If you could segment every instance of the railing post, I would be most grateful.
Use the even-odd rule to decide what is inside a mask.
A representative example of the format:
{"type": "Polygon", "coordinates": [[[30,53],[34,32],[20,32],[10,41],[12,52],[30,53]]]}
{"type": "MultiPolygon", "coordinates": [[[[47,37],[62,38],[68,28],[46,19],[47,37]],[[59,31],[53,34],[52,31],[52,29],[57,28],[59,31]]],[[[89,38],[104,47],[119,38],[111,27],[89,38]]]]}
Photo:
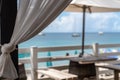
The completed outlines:
{"type": "Polygon", "coordinates": [[[37,71],[36,71],[38,67],[37,62],[37,47],[31,47],[30,52],[31,50],[31,60],[30,58],[31,62],[31,77],[32,79],[30,80],[37,80],[38,76],[37,71]]]}
{"type": "Polygon", "coordinates": [[[98,57],[99,50],[98,46],[100,45],[98,43],[94,43],[96,44],[93,44],[93,50],[94,56],[98,57]]]}
{"type": "MultiPolygon", "coordinates": [[[[99,50],[99,46],[98,48],[99,44],[98,43],[94,43],[96,44],[93,44],[93,50],[94,56],[98,57],[99,50]]],[[[96,67],[96,80],[99,80],[99,69],[100,68],[96,67]]]]}

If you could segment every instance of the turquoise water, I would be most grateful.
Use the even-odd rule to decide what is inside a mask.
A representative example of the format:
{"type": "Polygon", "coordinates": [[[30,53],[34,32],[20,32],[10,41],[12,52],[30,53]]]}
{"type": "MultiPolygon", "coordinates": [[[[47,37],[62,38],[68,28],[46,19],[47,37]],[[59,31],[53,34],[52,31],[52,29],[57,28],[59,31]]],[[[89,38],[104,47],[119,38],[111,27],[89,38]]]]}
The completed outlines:
{"type": "MultiPolygon", "coordinates": [[[[31,39],[25,42],[20,44],[19,46],[20,48],[24,48],[28,47],[27,48],[32,46],[43,47],[59,46],[66,46],[77,45],[81,45],[81,38],[83,37],[72,37],[72,33],[45,33],[45,36],[42,36],[38,35],[31,39]]],[[[85,36],[85,44],[91,44],[96,43],[103,44],[116,43],[120,43],[120,33],[105,33],[102,35],[97,34],[99,33],[86,33],[85,36]]]]}
{"type": "MultiPolygon", "coordinates": [[[[42,47],[48,47],[63,46],[70,46],[81,45],[82,35],[80,32],[81,36],[79,37],[72,37],[72,33],[45,33],[45,36],[42,36],[38,35],[31,39],[27,41],[20,44],[19,47],[20,48],[30,48],[31,46],[42,47]]],[[[92,45],[93,43],[106,44],[113,44],[120,43],[120,33],[105,33],[102,35],[97,34],[99,33],[86,33],[85,36],[85,45],[92,45]]],[[[80,50],[76,50],[72,51],[63,51],[53,52],[49,52],[52,54],[49,56],[61,56],[67,54],[65,53],[70,53],[70,55],[77,54],[81,52],[80,50]]],[[[40,53],[39,51],[38,56],[39,57],[46,57],[48,56],[48,52],[42,52],[40,53]]],[[[30,56],[29,52],[28,54],[21,54],[20,53],[19,58],[25,58],[30,56]]],[[[42,67],[46,66],[46,63],[41,63],[38,65],[42,67]]],[[[56,65],[61,65],[57,63],[59,62],[54,62],[51,64],[56,65]]],[[[68,61],[63,61],[60,63],[64,64],[68,63],[68,61]]]]}

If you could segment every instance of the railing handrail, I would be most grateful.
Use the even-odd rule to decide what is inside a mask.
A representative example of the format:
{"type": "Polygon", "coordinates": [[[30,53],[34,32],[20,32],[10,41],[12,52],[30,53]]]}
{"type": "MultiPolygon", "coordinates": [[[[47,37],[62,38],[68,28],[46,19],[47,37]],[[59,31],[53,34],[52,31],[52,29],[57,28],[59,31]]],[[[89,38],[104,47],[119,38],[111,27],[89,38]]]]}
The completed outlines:
{"type": "MultiPolygon", "coordinates": [[[[57,46],[55,47],[41,47],[43,48],[38,47],[37,50],[38,52],[42,52],[53,51],[57,51],[70,50],[74,50],[81,49],[81,46],[57,46]]],[[[120,44],[99,44],[99,48],[107,48],[120,47],[120,44]]],[[[30,48],[19,48],[18,52],[19,50],[19,53],[24,53],[22,52],[26,53],[30,53],[30,48]]],[[[92,45],[85,45],[85,49],[92,49],[92,45]]]]}

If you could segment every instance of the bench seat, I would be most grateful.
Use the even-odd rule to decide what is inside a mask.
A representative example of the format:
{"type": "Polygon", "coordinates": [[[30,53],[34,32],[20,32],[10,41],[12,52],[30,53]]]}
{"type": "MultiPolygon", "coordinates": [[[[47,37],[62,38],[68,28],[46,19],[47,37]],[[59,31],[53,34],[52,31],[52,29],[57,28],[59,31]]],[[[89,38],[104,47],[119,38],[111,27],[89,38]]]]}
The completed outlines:
{"type": "Polygon", "coordinates": [[[100,67],[110,69],[114,71],[114,80],[119,80],[120,67],[120,65],[111,64],[109,65],[98,65],[95,67],[100,67]]]}
{"type": "Polygon", "coordinates": [[[77,79],[77,75],[72,74],[63,72],[55,69],[47,69],[43,70],[37,70],[37,72],[50,77],[51,78],[57,80],[73,80],[77,79]]]}

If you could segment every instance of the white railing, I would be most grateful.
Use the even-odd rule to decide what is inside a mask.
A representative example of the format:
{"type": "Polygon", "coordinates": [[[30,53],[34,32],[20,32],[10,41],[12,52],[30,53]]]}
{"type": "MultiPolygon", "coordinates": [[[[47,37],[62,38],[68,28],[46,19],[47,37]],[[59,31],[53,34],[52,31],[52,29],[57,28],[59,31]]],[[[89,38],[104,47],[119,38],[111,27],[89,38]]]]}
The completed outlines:
{"type": "MultiPolygon", "coordinates": [[[[36,71],[38,68],[38,63],[40,62],[55,61],[61,60],[59,61],[64,60],[68,60],[73,57],[77,57],[75,56],[62,56],[54,57],[50,56],[52,57],[39,58],[37,57],[37,53],[40,52],[50,52],[48,51],[52,52],[57,51],[74,50],[80,50],[81,48],[81,46],[61,46],[57,47],[47,47],[43,48],[33,47],[29,48],[19,49],[19,53],[30,53],[31,57],[30,55],[30,58],[20,59],[19,62],[22,63],[27,64],[25,63],[30,63],[31,65],[31,70],[32,80],[37,80],[37,75],[38,75],[36,71]]],[[[95,57],[96,56],[109,56],[116,55],[120,55],[120,52],[110,52],[109,54],[107,53],[101,53],[100,55],[99,51],[100,53],[99,49],[104,48],[120,48],[120,44],[104,44],[100,45],[96,43],[92,45],[85,45],[85,49],[91,49],[93,52],[95,57]]]]}

